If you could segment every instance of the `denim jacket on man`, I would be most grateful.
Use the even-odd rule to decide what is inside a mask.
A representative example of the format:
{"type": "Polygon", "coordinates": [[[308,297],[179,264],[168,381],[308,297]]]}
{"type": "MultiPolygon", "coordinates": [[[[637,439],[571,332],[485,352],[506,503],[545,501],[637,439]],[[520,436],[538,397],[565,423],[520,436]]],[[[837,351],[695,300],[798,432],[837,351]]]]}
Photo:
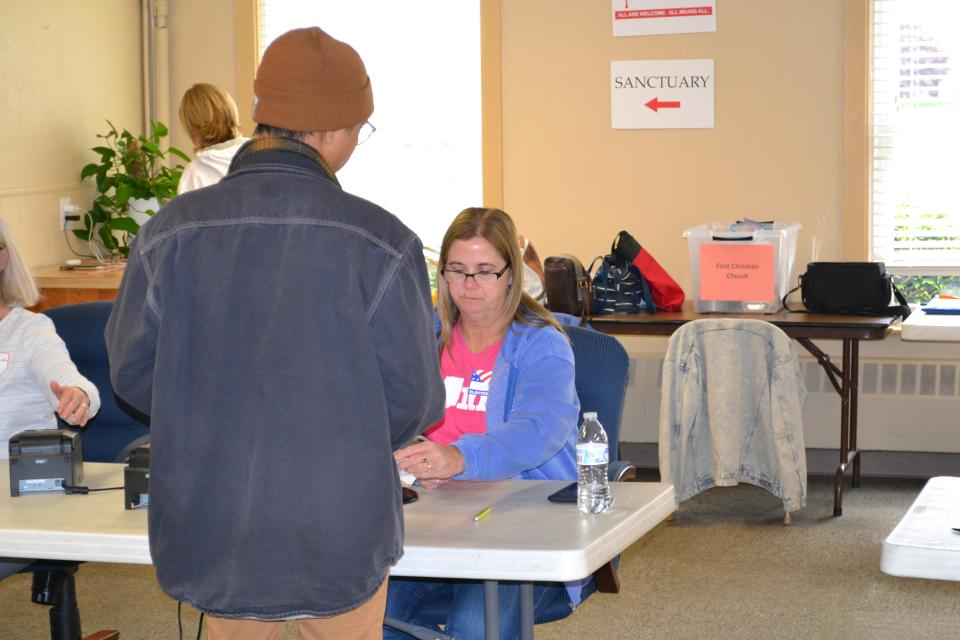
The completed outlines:
{"type": "Polygon", "coordinates": [[[371,203],[344,192],[306,147],[264,148],[236,158],[229,174],[218,184],[176,197],[139,230],[106,333],[113,385],[119,397],[152,416],[149,542],[159,584],[168,595],[219,617],[273,619],[332,616],[357,608],[374,594],[402,553],[403,521],[400,484],[392,452],[442,416],[444,392],[437,364],[428,278],[420,240],[397,218],[371,203]]]}
{"type": "Polygon", "coordinates": [[[711,319],[688,322],[675,332],[670,339],[663,367],[659,445],[660,473],[665,482],[672,482],[678,503],[712,486],[731,486],[743,481],[761,487],[782,499],[787,513],[801,508],[806,502],[807,476],[803,434],[802,407],[806,393],[793,343],[776,325],[759,320],[711,319]]]}

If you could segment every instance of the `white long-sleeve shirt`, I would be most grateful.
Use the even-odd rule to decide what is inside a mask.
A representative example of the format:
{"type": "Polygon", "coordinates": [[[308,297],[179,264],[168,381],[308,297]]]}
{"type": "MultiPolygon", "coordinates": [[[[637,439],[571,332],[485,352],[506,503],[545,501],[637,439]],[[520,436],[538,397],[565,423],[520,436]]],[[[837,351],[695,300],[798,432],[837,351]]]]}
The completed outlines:
{"type": "Polygon", "coordinates": [[[180,194],[214,184],[224,177],[228,170],[234,155],[248,139],[241,135],[233,139],[202,149],[196,153],[196,157],[183,171],[178,187],[178,194],[180,194]]]}
{"type": "Polygon", "coordinates": [[[55,380],[63,387],[72,386],[85,390],[90,402],[88,416],[94,416],[100,408],[100,396],[97,387],[79,373],[70,358],[64,342],[57,334],[52,321],[44,315],[34,313],[21,308],[14,308],[0,322],[0,459],[9,458],[8,440],[11,436],[21,431],[29,429],[56,428],[57,423],[54,412],[59,400],[50,388],[50,382],[55,380]]]}

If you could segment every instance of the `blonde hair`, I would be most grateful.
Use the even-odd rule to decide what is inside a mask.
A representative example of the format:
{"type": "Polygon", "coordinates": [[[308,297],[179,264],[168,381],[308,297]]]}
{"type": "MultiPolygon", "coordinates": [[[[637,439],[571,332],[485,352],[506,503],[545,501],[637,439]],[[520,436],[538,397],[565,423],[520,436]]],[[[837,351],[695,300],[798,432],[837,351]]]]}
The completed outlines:
{"type": "Polygon", "coordinates": [[[0,252],[6,251],[7,255],[7,262],[0,272],[0,305],[8,307],[16,306],[31,307],[38,302],[40,295],[32,276],[23,261],[20,254],[16,248],[8,227],[4,221],[0,218],[0,252]]]}
{"type": "Polygon", "coordinates": [[[233,139],[239,135],[239,117],[237,105],[229,93],[214,85],[205,83],[197,83],[185,92],[182,98],[179,110],[179,119],[193,142],[196,151],[233,139]]]}
{"type": "MultiPolygon", "coordinates": [[[[463,210],[452,222],[442,241],[439,258],[439,270],[445,268],[451,244],[455,241],[481,237],[488,241],[508,264],[513,276],[512,286],[507,290],[506,313],[514,322],[552,326],[563,332],[562,327],[545,307],[523,291],[523,262],[515,226],[509,215],[500,209],[474,207],[463,210]]],[[[441,340],[444,347],[450,347],[452,343],[452,330],[460,315],[445,279],[437,277],[437,307],[441,322],[441,340]]]]}

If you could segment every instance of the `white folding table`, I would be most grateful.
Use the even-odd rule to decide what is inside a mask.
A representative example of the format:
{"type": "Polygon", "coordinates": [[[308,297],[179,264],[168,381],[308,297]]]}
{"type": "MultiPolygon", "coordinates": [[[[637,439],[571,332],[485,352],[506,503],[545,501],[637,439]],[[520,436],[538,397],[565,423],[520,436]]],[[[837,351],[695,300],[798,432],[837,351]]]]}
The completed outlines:
{"type": "MultiPolygon", "coordinates": [[[[451,482],[433,491],[418,489],[420,500],[404,507],[405,525],[404,555],[390,573],[396,576],[475,579],[485,581],[485,614],[488,620],[498,620],[498,581],[521,581],[521,613],[523,638],[533,638],[532,581],[572,581],[587,577],[675,511],[674,491],[670,484],[631,482],[611,484],[615,504],[610,512],[597,515],[581,515],[575,505],[547,502],[547,496],[567,483],[560,481],[508,481],[496,482],[451,482]],[[477,522],[473,517],[487,507],[493,507],[489,516],[477,522]]],[[[10,498],[8,462],[0,460],[0,556],[119,563],[150,564],[146,510],[124,510],[122,490],[81,495],[34,494],[10,498]]],[[[123,485],[122,464],[85,463],[84,484],[92,488],[123,485]]],[[[498,624],[486,624],[487,638],[498,637],[498,624]]]]}
{"type": "Polygon", "coordinates": [[[902,340],[911,341],[956,342],[960,341],[960,315],[946,314],[930,314],[923,312],[921,308],[915,308],[907,319],[902,322],[900,336],[902,340]]]}
{"type": "Polygon", "coordinates": [[[929,480],[907,512],[883,543],[881,566],[882,572],[895,576],[960,581],[960,534],[954,530],[960,528],[960,477],[940,476],[929,480]]]}

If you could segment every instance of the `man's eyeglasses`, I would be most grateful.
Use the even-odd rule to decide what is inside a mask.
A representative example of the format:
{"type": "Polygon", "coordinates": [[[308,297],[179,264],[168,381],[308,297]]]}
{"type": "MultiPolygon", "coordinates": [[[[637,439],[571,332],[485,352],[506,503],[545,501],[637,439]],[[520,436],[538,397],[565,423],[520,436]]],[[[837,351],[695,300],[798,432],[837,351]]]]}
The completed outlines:
{"type": "Polygon", "coordinates": [[[501,278],[510,266],[509,264],[498,272],[490,271],[480,271],[473,273],[469,273],[461,270],[447,269],[442,269],[441,273],[446,281],[450,284],[463,284],[469,278],[473,278],[476,283],[483,285],[487,285],[492,283],[501,278]]]}
{"type": "Polygon", "coordinates": [[[373,124],[366,120],[360,127],[357,144],[363,144],[376,132],[376,128],[373,124]]]}

